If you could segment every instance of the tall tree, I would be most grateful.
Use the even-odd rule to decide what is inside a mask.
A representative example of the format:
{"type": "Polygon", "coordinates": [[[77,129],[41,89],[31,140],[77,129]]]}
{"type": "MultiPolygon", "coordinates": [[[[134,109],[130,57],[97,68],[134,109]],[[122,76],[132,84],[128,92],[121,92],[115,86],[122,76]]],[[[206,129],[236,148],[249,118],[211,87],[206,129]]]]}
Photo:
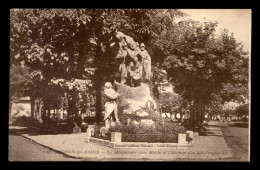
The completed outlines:
{"type": "Polygon", "coordinates": [[[214,95],[219,95],[225,101],[235,98],[229,94],[229,98],[225,98],[224,91],[227,85],[238,86],[240,85],[246,87],[246,83],[248,82],[248,59],[243,56],[242,51],[238,49],[239,45],[233,37],[234,36],[229,36],[227,30],[226,30],[218,37],[214,34],[217,23],[207,22],[201,23],[191,20],[187,20],[178,23],[178,27],[173,31],[177,31],[177,34],[173,35],[174,39],[168,39],[169,43],[166,47],[168,55],[164,63],[164,65],[175,86],[175,91],[180,94],[190,102],[191,110],[191,115],[195,125],[200,126],[203,121],[205,109],[205,106],[210,104],[211,100],[215,100],[214,95]]]}
{"type": "Polygon", "coordinates": [[[52,78],[59,78],[70,79],[74,78],[87,79],[93,81],[95,87],[97,115],[97,120],[100,121],[101,113],[101,86],[104,82],[114,77],[116,72],[116,65],[114,57],[118,50],[118,43],[115,37],[116,31],[121,31],[132,36],[138,40],[145,42],[149,42],[149,37],[154,37],[160,32],[154,23],[154,18],[158,17],[158,14],[162,13],[170,20],[161,23],[168,24],[171,19],[182,14],[179,10],[173,10],[155,9],[151,10],[145,9],[22,9],[12,9],[10,12],[10,56],[11,64],[16,64],[22,61],[33,70],[37,70],[37,72],[43,76],[41,83],[42,87],[46,87],[52,78]]]}

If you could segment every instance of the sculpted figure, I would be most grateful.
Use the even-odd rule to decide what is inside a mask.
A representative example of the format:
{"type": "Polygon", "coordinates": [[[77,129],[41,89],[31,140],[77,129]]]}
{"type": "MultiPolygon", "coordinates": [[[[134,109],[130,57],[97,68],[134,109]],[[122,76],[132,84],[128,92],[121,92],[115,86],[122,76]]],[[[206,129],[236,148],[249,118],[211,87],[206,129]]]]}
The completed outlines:
{"type": "Polygon", "coordinates": [[[134,59],[137,55],[139,52],[137,51],[135,45],[136,47],[136,43],[133,41],[129,43],[129,47],[127,51],[128,55],[134,60],[134,59]]]}
{"type": "Polygon", "coordinates": [[[142,58],[142,62],[144,73],[144,79],[149,80],[150,80],[151,74],[151,58],[147,51],[146,49],[145,51],[145,47],[144,43],[141,43],[140,48],[141,52],[140,50],[139,54],[142,58]]]}
{"type": "Polygon", "coordinates": [[[126,66],[125,61],[124,59],[121,59],[121,63],[119,67],[120,77],[120,83],[124,84],[125,83],[126,83],[127,74],[127,70],[126,66]]]}
{"type": "MultiPolygon", "coordinates": [[[[116,34],[116,38],[120,40],[119,44],[120,48],[121,49],[127,44],[128,44],[129,48],[128,50],[127,48],[127,52],[129,56],[130,56],[133,60],[135,56],[140,52],[139,45],[138,43],[134,41],[132,37],[126,35],[121,32],[117,32],[116,34]]],[[[120,50],[119,50],[119,54],[124,53],[126,53],[121,51],[123,50],[120,50]]],[[[119,59],[119,56],[118,57],[119,59]]]]}
{"type": "Polygon", "coordinates": [[[133,38],[124,34],[123,33],[118,31],[116,34],[116,38],[120,40],[121,41],[127,41],[125,42],[129,44],[129,42],[133,41],[133,38]]]}
{"type": "Polygon", "coordinates": [[[139,54],[141,50],[140,51],[140,46],[138,42],[136,42],[136,48],[135,49],[137,54],[139,54]]]}
{"type": "Polygon", "coordinates": [[[120,81],[121,83],[125,83],[126,82],[127,74],[126,64],[125,62],[127,54],[127,45],[125,41],[122,45],[122,49],[120,50],[119,51],[118,55],[116,57],[120,63],[119,67],[120,77],[120,81]]]}
{"type": "Polygon", "coordinates": [[[139,44],[139,43],[134,41],[133,38],[130,37],[126,35],[121,32],[117,32],[116,37],[120,40],[119,45],[120,45],[120,49],[116,58],[120,59],[121,57],[124,61],[120,60],[120,64],[119,68],[121,83],[125,83],[131,86],[139,86],[141,83],[143,70],[145,70],[145,75],[146,79],[150,80],[151,66],[151,59],[149,55],[145,49],[139,49],[144,46],[143,42],[139,48],[139,44]],[[128,49],[126,45],[126,43],[128,45],[128,49]]]}
{"type": "Polygon", "coordinates": [[[141,85],[142,71],[142,66],[140,62],[139,62],[137,57],[134,58],[134,64],[135,62],[134,66],[134,70],[135,71],[131,72],[131,75],[133,79],[133,83],[134,87],[140,86],[141,85]]]}
{"type": "Polygon", "coordinates": [[[128,50],[127,43],[124,41],[120,42],[119,43],[120,47],[118,53],[116,57],[117,59],[124,58],[124,60],[127,54],[127,48],[128,50]]]}
{"type": "Polygon", "coordinates": [[[105,104],[105,114],[104,119],[105,123],[105,127],[107,130],[110,126],[110,120],[112,119],[112,115],[114,112],[114,115],[116,123],[120,123],[118,117],[117,105],[116,100],[118,99],[119,95],[112,87],[112,84],[110,82],[106,82],[105,85],[104,93],[107,99],[107,102],[105,104]]]}
{"type": "Polygon", "coordinates": [[[133,77],[132,77],[134,70],[134,64],[132,60],[127,67],[127,80],[126,84],[127,84],[132,87],[133,85],[133,77]]]}

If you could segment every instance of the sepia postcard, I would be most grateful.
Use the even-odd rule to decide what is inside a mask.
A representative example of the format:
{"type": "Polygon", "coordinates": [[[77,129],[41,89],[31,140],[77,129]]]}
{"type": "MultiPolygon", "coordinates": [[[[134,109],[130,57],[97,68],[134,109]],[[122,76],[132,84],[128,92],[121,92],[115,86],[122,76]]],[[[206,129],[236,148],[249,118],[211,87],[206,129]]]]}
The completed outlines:
{"type": "Polygon", "coordinates": [[[210,162],[250,162],[250,109],[251,93],[250,89],[251,51],[251,27],[252,9],[244,9],[105,9],[61,9],[49,8],[33,9],[20,9],[12,8],[10,12],[10,57],[9,104],[9,127],[8,160],[12,162],[21,161],[135,161],[210,162]]]}

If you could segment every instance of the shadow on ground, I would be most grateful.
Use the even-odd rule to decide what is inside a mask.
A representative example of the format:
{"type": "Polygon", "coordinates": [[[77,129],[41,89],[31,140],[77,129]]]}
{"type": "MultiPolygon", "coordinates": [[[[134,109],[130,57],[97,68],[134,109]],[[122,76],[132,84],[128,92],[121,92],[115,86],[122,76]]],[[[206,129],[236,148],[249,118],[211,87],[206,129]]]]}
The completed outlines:
{"type": "Polygon", "coordinates": [[[248,128],[248,123],[246,122],[242,123],[237,123],[229,124],[229,126],[234,127],[248,128]]]}
{"type": "Polygon", "coordinates": [[[25,128],[17,129],[9,129],[9,135],[16,135],[27,134],[27,127],[23,127],[25,128]]]}
{"type": "Polygon", "coordinates": [[[9,128],[9,135],[16,135],[27,134],[31,136],[44,135],[50,135],[67,134],[71,134],[72,132],[71,128],[67,128],[63,129],[59,128],[58,129],[52,128],[44,129],[46,128],[32,127],[33,126],[26,127],[16,126],[12,126],[10,127],[9,128]]]}

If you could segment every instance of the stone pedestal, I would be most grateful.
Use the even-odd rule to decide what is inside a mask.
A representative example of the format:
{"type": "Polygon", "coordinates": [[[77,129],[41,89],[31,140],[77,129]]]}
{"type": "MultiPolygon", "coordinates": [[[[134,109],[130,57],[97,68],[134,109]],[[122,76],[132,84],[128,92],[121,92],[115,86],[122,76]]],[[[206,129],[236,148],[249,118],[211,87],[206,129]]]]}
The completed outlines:
{"type": "Polygon", "coordinates": [[[187,143],[186,140],[186,134],[178,134],[178,144],[183,145],[181,144],[186,144],[187,143]]]}
{"type": "Polygon", "coordinates": [[[111,142],[116,143],[121,143],[122,133],[120,132],[112,132],[111,135],[111,142]]]}
{"type": "Polygon", "coordinates": [[[157,106],[156,102],[153,98],[150,93],[150,89],[148,85],[144,83],[141,83],[141,86],[135,87],[134,88],[124,84],[116,83],[117,91],[119,93],[120,97],[118,104],[118,110],[122,110],[122,114],[130,114],[137,111],[138,112],[139,111],[140,113],[136,113],[140,116],[145,116],[150,114],[148,113],[142,113],[141,109],[148,107],[151,109],[149,110],[157,110],[157,106]]]}

